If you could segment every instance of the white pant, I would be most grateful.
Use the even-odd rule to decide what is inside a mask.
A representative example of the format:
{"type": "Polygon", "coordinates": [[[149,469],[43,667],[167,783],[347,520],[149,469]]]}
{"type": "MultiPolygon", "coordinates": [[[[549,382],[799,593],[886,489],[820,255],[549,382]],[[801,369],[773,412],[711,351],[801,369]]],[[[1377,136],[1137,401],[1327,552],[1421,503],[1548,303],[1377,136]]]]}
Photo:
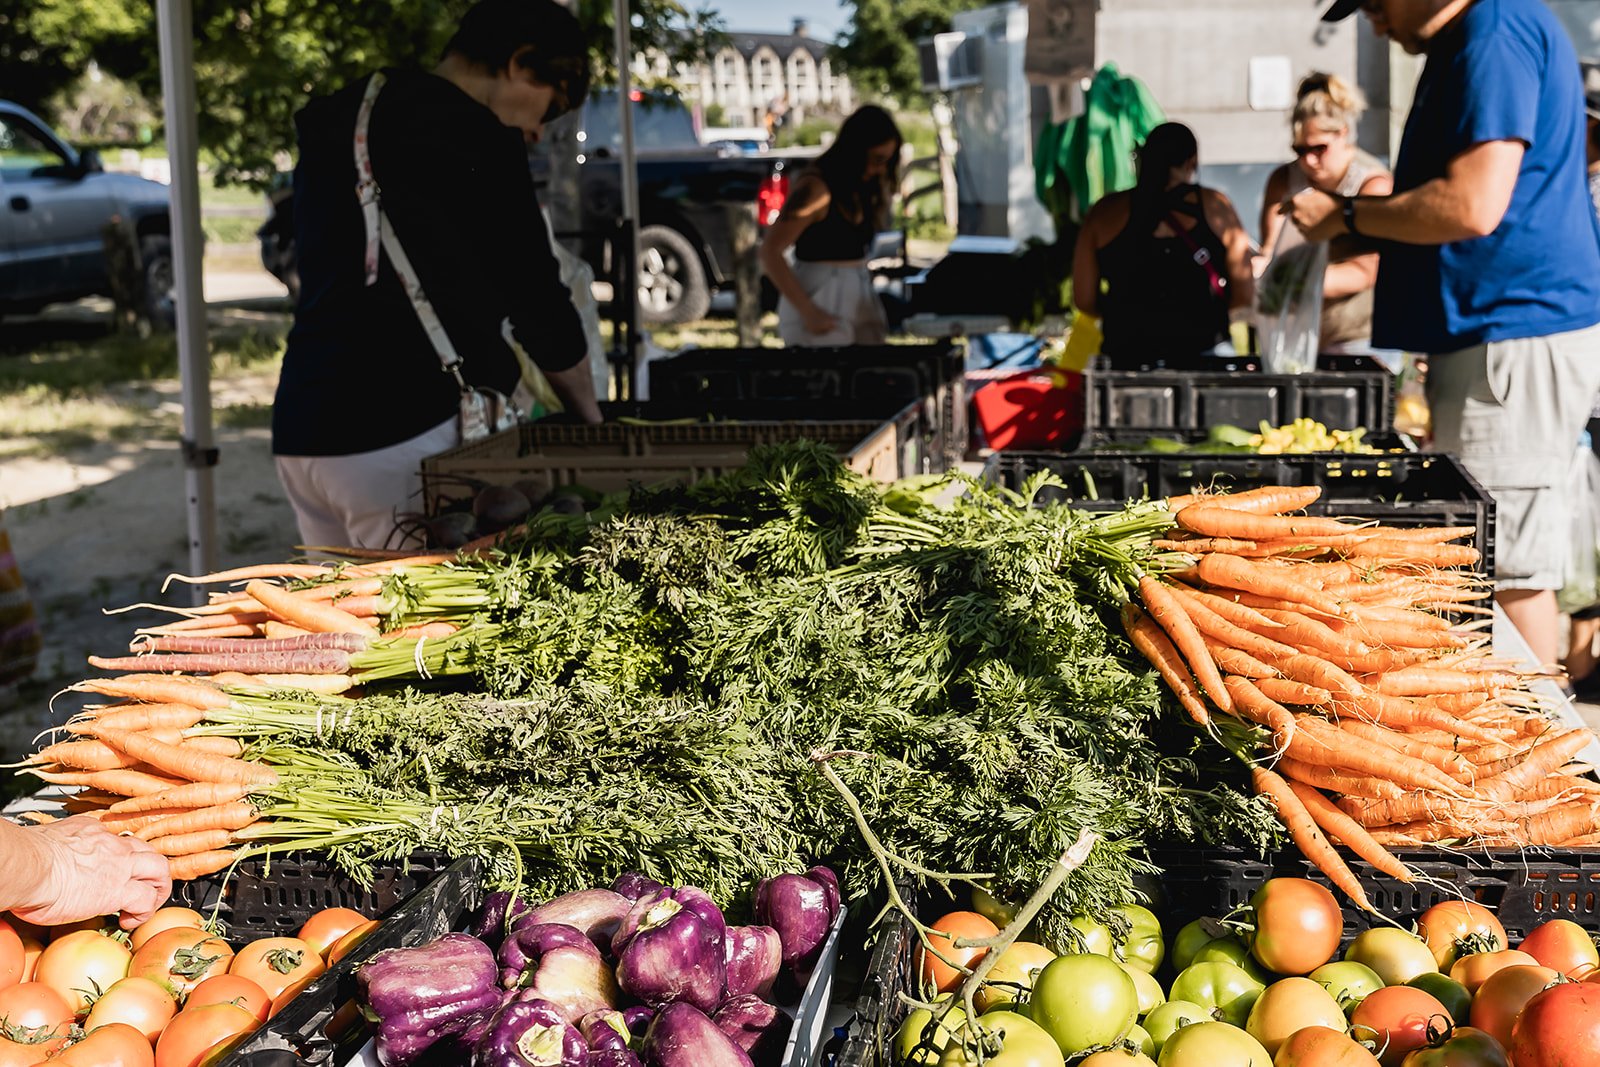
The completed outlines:
{"type": "Polygon", "coordinates": [[[405,548],[419,545],[417,538],[398,536],[396,530],[398,514],[422,511],[420,467],[422,460],[459,445],[458,419],[454,417],[413,438],[382,449],[346,456],[276,456],[277,473],[296,514],[302,544],[311,546],[377,548],[405,548]]]}
{"type": "Polygon", "coordinates": [[[809,331],[798,309],[786,298],[780,298],[778,310],[780,339],[787,345],[798,347],[832,347],[883,343],[886,339],[887,325],[882,305],[877,296],[870,273],[863,264],[837,264],[796,261],[791,265],[801,285],[817,306],[834,317],[837,322],[833,330],[820,334],[809,331]]]}

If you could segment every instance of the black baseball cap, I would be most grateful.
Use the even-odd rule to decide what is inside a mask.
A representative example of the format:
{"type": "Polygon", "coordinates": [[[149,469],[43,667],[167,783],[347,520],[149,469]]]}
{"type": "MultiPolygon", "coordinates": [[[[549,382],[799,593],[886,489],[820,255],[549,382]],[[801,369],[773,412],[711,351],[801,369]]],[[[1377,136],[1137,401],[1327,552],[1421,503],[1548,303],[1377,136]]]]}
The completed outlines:
{"type": "Polygon", "coordinates": [[[1322,15],[1322,21],[1331,23],[1341,21],[1353,14],[1361,8],[1362,0],[1338,0],[1322,15]]]}

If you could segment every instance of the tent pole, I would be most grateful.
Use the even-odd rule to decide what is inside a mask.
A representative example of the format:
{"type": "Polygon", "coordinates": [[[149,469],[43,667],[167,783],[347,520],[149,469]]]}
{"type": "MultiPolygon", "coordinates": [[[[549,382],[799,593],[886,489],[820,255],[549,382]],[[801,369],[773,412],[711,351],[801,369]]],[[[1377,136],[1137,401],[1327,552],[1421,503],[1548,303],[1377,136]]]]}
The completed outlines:
{"type": "Polygon", "coordinates": [[[213,435],[206,308],[203,291],[198,160],[197,110],[193,61],[193,17],[190,0],[157,0],[159,54],[167,145],[171,164],[170,213],[176,296],[176,325],[183,406],[182,453],[185,477],[191,572],[201,574],[216,570],[216,526],[213,469],[219,458],[213,435]]]}
{"type": "Polygon", "coordinates": [[[615,49],[618,72],[619,128],[621,135],[620,179],[624,219],[623,238],[628,244],[623,271],[619,280],[624,287],[627,314],[625,358],[630,377],[629,397],[637,397],[638,336],[639,206],[637,160],[631,96],[631,26],[628,0],[614,0],[615,49]]]}

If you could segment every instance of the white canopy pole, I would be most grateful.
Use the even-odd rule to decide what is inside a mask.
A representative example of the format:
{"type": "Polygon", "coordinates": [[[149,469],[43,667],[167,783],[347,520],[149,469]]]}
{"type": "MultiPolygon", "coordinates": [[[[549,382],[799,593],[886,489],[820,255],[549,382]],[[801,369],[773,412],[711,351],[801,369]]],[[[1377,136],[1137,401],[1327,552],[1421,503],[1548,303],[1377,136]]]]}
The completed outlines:
{"type": "Polygon", "coordinates": [[[628,0],[614,0],[615,47],[618,71],[619,125],[622,140],[620,166],[622,209],[628,224],[627,232],[631,246],[628,250],[626,276],[620,279],[626,288],[629,313],[627,333],[629,367],[636,367],[639,340],[637,336],[638,324],[639,221],[640,217],[636,149],[631,96],[631,26],[628,0]]]}
{"type": "Polygon", "coordinates": [[[206,309],[203,292],[198,157],[197,111],[193,61],[193,18],[190,0],[157,0],[158,36],[165,126],[171,169],[170,204],[171,233],[176,291],[176,323],[183,408],[182,448],[185,473],[191,572],[201,574],[216,570],[216,526],[213,471],[218,459],[213,433],[206,309]]]}

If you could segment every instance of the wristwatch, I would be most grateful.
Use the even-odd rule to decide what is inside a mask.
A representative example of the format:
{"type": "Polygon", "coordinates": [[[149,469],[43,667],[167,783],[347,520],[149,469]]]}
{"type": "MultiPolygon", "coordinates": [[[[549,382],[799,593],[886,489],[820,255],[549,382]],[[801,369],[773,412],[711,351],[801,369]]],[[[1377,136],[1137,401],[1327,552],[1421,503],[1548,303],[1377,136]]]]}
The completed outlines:
{"type": "Polygon", "coordinates": [[[1355,210],[1357,201],[1355,197],[1344,197],[1342,203],[1342,219],[1348,233],[1352,235],[1358,235],[1355,216],[1355,210]]]}

